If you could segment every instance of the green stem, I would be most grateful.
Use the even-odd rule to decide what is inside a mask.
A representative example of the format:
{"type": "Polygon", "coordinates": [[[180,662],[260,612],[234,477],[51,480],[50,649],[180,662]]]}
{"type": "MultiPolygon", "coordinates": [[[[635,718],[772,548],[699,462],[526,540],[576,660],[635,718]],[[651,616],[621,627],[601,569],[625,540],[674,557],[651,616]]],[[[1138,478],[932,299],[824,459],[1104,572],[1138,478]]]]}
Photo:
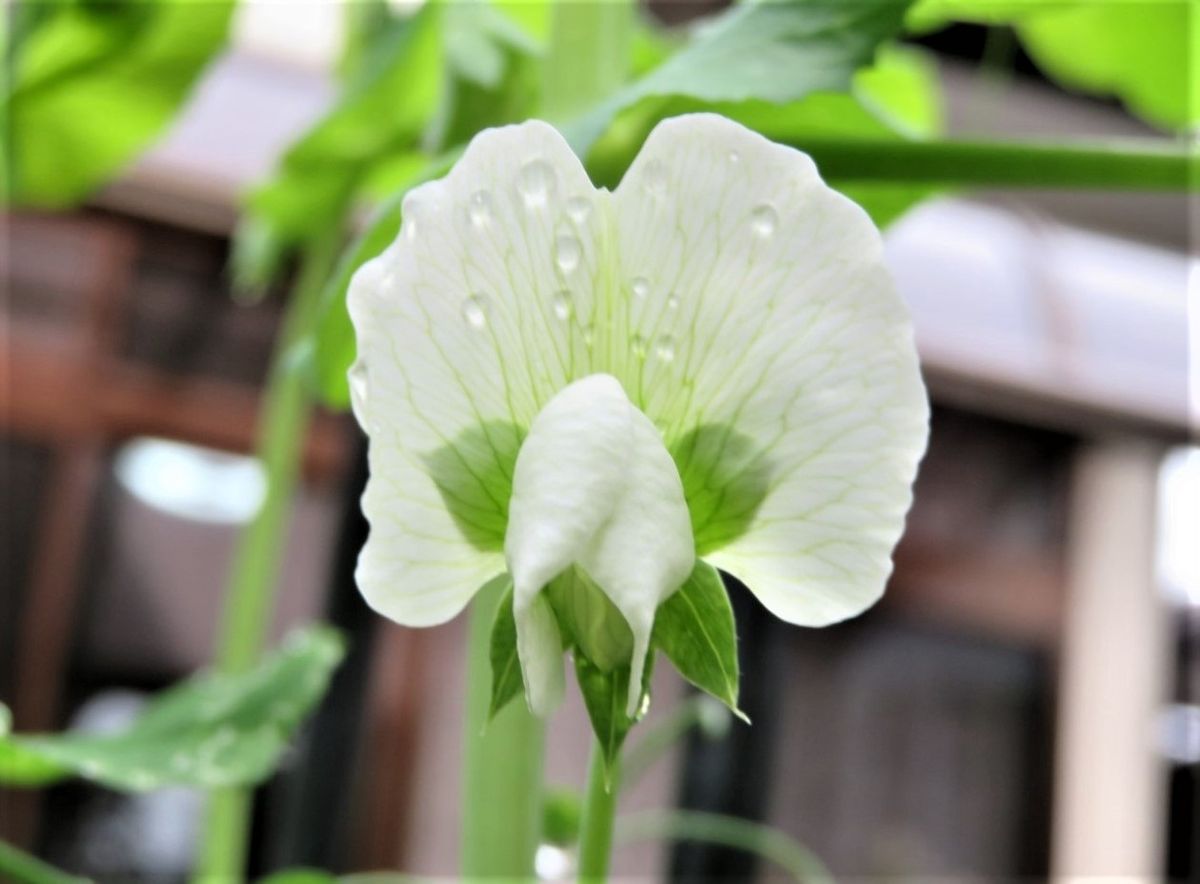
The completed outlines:
{"type": "Polygon", "coordinates": [[[589,761],[587,783],[580,825],[579,870],[579,881],[583,884],[602,884],[607,879],[612,845],[615,814],[620,782],[619,758],[606,766],[603,749],[598,741],[594,740],[589,761]]]}
{"type": "Polygon", "coordinates": [[[636,7],[631,0],[558,0],[551,9],[550,38],[543,74],[542,115],[553,120],[567,119],[603,99],[625,83],[630,71],[630,49],[636,7]]]}
{"type": "Polygon", "coordinates": [[[513,880],[532,880],[534,856],[541,837],[543,722],[529,712],[522,700],[511,703],[488,722],[491,690],[490,638],[496,611],[505,589],[501,582],[487,585],[473,600],[470,611],[467,704],[462,810],[461,870],[463,879],[481,881],[502,877],[513,880]]]}
{"type": "MultiPolygon", "coordinates": [[[[317,321],[324,283],[332,269],[341,237],[336,226],[310,243],[303,256],[299,277],[286,310],[263,400],[257,454],[266,476],[266,493],[260,509],[241,534],[230,573],[215,655],[215,669],[228,673],[245,672],[257,662],[266,641],[274,608],[275,591],[288,519],[295,491],[312,402],[301,349],[317,321]]],[[[195,880],[207,884],[240,880],[244,874],[244,863],[248,844],[251,791],[229,788],[211,793],[195,880]]]]}
{"type": "MultiPolygon", "coordinates": [[[[809,137],[783,138],[772,134],[775,139],[809,153],[827,181],[846,184],[868,182],[955,187],[1046,188],[1185,191],[1200,186],[1200,155],[1176,144],[1139,141],[1057,143],[954,140],[916,141],[809,137]]],[[[589,163],[589,170],[597,184],[615,185],[639,144],[632,144],[628,153],[614,151],[589,163]]]]}
{"type": "Polygon", "coordinates": [[[0,841],[0,880],[14,882],[14,884],[86,884],[87,879],[74,876],[59,870],[37,858],[20,850],[7,842],[0,841]]]}
{"type": "Polygon", "coordinates": [[[697,841],[731,847],[763,857],[785,870],[800,884],[833,884],[834,879],[822,862],[809,850],[784,833],[763,824],[724,815],[682,810],[640,812],[621,819],[619,837],[623,841],[670,839],[697,841]]]}

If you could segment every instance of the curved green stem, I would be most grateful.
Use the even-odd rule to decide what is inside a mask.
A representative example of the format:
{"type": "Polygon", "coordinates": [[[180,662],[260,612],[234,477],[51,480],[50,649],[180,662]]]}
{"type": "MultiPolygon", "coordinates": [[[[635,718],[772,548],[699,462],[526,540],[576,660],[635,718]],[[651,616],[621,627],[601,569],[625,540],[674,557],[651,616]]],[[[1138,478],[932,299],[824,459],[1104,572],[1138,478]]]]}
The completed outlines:
{"type": "Polygon", "coordinates": [[[758,855],[774,863],[786,871],[800,884],[833,884],[834,879],[822,862],[809,850],[784,833],[763,824],[728,816],[695,811],[673,810],[645,812],[623,817],[619,825],[619,839],[625,841],[669,839],[698,841],[730,847],[758,855]]]}
{"type": "Polygon", "coordinates": [[[19,884],[86,884],[87,879],[65,873],[4,841],[0,841],[0,880],[9,881],[19,884]]]}
{"type": "Polygon", "coordinates": [[[578,878],[581,884],[603,884],[608,874],[613,836],[615,814],[620,778],[619,759],[606,766],[603,748],[594,740],[589,761],[587,784],[580,825],[579,868],[578,878]]]}
{"type": "Polygon", "coordinates": [[[504,587],[498,583],[486,586],[470,604],[468,675],[462,810],[461,874],[465,880],[492,881],[499,877],[519,881],[532,880],[534,858],[541,834],[544,722],[530,713],[522,699],[509,704],[489,722],[491,687],[490,642],[492,627],[504,587]]]}
{"type": "MultiPolygon", "coordinates": [[[[266,474],[266,492],[261,507],[239,538],[226,592],[223,619],[219,627],[215,663],[216,670],[229,673],[245,672],[257,662],[266,640],[272,616],[283,541],[294,494],[312,402],[304,355],[300,350],[316,324],[323,286],[332,268],[341,236],[337,225],[312,242],[303,256],[299,278],[286,310],[263,400],[257,455],[266,474]]],[[[242,880],[249,833],[251,791],[229,788],[211,793],[194,881],[203,883],[242,880]]]]}
{"type": "MultiPolygon", "coordinates": [[[[773,138],[810,154],[826,180],[842,184],[868,182],[956,187],[1052,188],[1181,191],[1200,189],[1200,155],[1176,143],[1129,141],[1059,143],[958,140],[916,141],[809,137],[773,138]]],[[[615,185],[639,144],[631,144],[628,156],[614,151],[589,163],[589,170],[598,184],[615,185]]]]}

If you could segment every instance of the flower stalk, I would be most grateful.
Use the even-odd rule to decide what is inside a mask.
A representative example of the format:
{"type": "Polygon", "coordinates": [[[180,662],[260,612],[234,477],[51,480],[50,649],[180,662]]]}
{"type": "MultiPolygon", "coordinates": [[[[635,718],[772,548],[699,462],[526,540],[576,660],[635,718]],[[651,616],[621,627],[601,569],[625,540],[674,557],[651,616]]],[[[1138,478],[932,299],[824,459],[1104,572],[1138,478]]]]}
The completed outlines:
{"type": "Polygon", "coordinates": [[[618,758],[606,765],[603,747],[594,740],[589,761],[586,789],[581,819],[578,878],[581,884],[603,884],[607,879],[609,869],[613,837],[616,806],[619,792],[620,764],[618,758]]]}

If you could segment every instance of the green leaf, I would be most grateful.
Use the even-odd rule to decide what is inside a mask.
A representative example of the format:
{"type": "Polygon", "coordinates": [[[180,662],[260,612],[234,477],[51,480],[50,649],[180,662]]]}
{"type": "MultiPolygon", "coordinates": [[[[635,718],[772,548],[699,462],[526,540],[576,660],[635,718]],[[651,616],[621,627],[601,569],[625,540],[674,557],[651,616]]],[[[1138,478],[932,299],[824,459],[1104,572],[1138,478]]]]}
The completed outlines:
{"type": "Polygon", "coordinates": [[[516,627],[513,611],[512,577],[505,575],[499,579],[506,581],[507,587],[498,608],[491,635],[490,658],[492,673],[492,689],[488,719],[492,718],[511,701],[523,692],[522,672],[518,655],[516,627]]]}
{"type": "Polygon", "coordinates": [[[173,118],[202,71],[224,45],[234,4],[228,0],[191,3],[151,0],[147,2],[26,4],[45,8],[21,28],[20,41],[8,46],[6,87],[0,107],[0,127],[3,131],[4,203],[56,208],[74,205],[123,169],[173,118]]]}
{"type": "Polygon", "coordinates": [[[736,635],[733,612],[718,570],[698,559],[695,569],[681,588],[661,604],[657,612],[652,637],[653,645],[663,652],[686,680],[722,702],[740,717],[746,718],[737,707],[739,684],[739,671],[736,635]]]}
{"type": "MultiPolygon", "coordinates": [[[[603,752],[606,766],[610,770],[630,729],[637,719],[626,715],[626,701],[631,669],[627,665],[605,672],[591,662],[583,655],[576,653],[575,666],[578,683],[593,730],[603,752]]],[[[648,708],[650,684],[655,656],[653,648],[648,655],[642,681],[642,698],[639,708],[643,713],[648,708]]]]}
{"type": "Polygon", "coordinates": [[[686,48],[564,128],[564,134],[580,156],[585,156],[618,113],[646,98],[680,96],[711,102],[763,101],[778,104],[795,101],[811,93],[848,90],[855,71],[872,61],[877,45],[898,32],[909,0],[780,0],[739,5],[707,25],[686,48]]]}
{"type": "Polygon", "coordinates": [[[109,735],[7,735],[0,739],[0,782],[28,786],[44,784],[74,774],[115,789],[139,791],[173,785],[206,787],[244,785],[262,780],[273,771],[294,730],[324,694],[332,672],[345,652],[338,634],[327,627],[313,627],[290,636],[283,647],[250,672],[236,675],[204,674],[168,690],[148,706],[126,731],[109,735]]]}

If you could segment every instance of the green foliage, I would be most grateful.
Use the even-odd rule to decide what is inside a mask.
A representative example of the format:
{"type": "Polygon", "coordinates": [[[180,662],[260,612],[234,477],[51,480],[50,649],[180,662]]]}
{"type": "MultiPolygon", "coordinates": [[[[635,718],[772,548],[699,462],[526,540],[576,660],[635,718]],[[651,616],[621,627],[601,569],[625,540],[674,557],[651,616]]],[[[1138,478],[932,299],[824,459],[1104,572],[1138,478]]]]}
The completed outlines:
{"type": "Polygon", "coordinates": [[[1014,27],[1025,49],[1044,72],[1067,88],[1120,98],[1131,112],[1160,127],[1180,131],[1200,122],[1200,33],[1194,23],[1195,5],[1191,0],[1064,0],[1051,3],[1044,0],[920,0],[910,11],[908,25],[914,31],[930,30],[956,20],[997,26],[1006,25],[1014,27]]]}
{"type": "Polygon", "coordinates": [[[108,735],[10,735],[5,731],[0,738],[0,783],[36,787],[74,774],[115,789],[140,791],[171,785],[210,787],[251,784],[271,774],[295,729],[326,691],[331,674],[344,654],[343,642],[332,629],[315,626],[291,636],[282,648],[248,673],[236,675],[204,674],[162,693],[124,732],[108,735]]]}
{"type": "Polygon", "coordinates": [[[581,568],[573,567],[552,581],[545,590],[565,641],[599,670],[606,672],[623,665],[628,665],[633,651],[633,635],[626,619],[609,598],[581,568]]]}
{"type": "MultiPolygon", "coordinates": [[[[607,768],[611,770],[629,730],[640,716],[631,717],[626,714],[626,704],[631,670],[628,665],[606,672],[592,663],[583,654],[576,654],[574,659],[577,679],[587,712],[607,768]]],[[[656,654],[651,650],[647,658],[641,688],[642,693],[639,710],[647,709],[649,701],[649,687],[656,654]]]]}
{"type": "Polygon", "coordinates": [[[739,671],[736,634],[733,613],[725,587],[717,570],[699,559],[688,580],[658,608],[651,642],[667,656],[685,679],[722,702],[737,715],[744,717],[737,707],[739,684],[739,671]]]}
{"type": "Polygon", "coordinates": [[[127,165],[171,120],[207,64],[224,45],[233,7],[233,0],[210,0],[194,3],[171,0],[131,0],[103,3],[64,0],[56,3],[20,3],[33,10],[17,16],[6,49],[6,75],[0,117],[3,140],[0,156],[6,171],[3,190],[4,203],[61,209],[79,202],[127,165]]]}
{"type": "Polygon", "coordinates": [[[523,691],[523,681],[517,646],[516,628],[513,610],[512,580],[505,575],[507,587],[499,604],[491,634],[490,657],[492,676],[492,687],[488,718],[492,718],[523,691]]]}
{"type": "Polygon", "coordinates": [[[877,46],[899,30],[909,0],[792,0],[788,2],[767,2],[739,5],[706,26],[689,45],[638,80],[620,90],[562,129],[576,151],[584,157],[619,112],[643,100],[676,96],[711,102],[737,102],[755,100],[781,104],[818,92],[847,90],[855,71],[871,62],[877,46]]]}

